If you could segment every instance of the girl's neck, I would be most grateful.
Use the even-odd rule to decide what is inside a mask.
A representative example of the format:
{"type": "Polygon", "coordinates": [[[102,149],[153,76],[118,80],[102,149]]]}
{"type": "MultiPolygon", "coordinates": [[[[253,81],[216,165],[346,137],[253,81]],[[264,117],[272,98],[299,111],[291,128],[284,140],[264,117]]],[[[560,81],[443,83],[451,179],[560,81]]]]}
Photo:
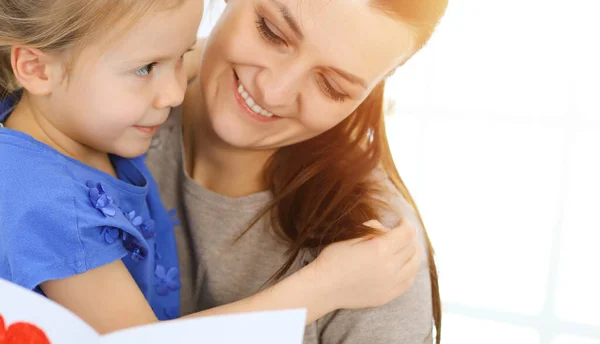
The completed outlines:
{"type": "Polygon", "coordinates": [[[183,138],[187,173],[195,182],[216,193],[230,197],[241,197],[267,190],[269,186],[264,179],[264,168],[274,151],[241,149],[230,146],[219,139],[212,129],[205,113],[202,112],[201,107],[196,105],[199,103],[196,98],[193,102],[184,103],[183,138]]]}
{"type": "Polygon", "coordinates": [[[64,133],[48,119],[47,114],[50,107],[44,99],[39,99],[24,92],[21,99],[12,113],[5,122],[5,126],[10,129],[22,132],[47,145],[64,155],[79,161],[82,163],[100,170],[113,176],[117,176],[107,154],[93,149],[78,142],[64,133]]]}

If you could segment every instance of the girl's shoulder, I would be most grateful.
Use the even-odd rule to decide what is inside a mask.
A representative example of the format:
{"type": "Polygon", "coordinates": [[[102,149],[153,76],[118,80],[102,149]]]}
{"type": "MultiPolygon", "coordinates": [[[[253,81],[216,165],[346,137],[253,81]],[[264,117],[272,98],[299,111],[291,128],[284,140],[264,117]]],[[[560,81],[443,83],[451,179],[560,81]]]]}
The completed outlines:
{"type": "MultiPolygon", "coordinates": [[[[0,133],[0,195],[0,204],[12,203],[13,199],[19,199],[19,204],[23,205],[29,201],[38,201],[44,203],[45,200],[56,198],[77,188],[76,177],[78,173],[78,164],[73,163],[58,152],[25,134],[13,130],[3,129],[0,133]],[[47,197],[39,197],[43,194],[47,197]]],[[[54,204],[51,206],[59,206],[54,204]]]]}
{"type": "Polygon", "coordinates": [[[0,131],[0,278],[8,279],[24,287],[33,289],[46,280],[62,278],[81,273],[116,260],[128,254],[128,249],[120,242],[124,232],[132,238],[143,239],[133,222],[140,217],[117,207],[123,205],[145,204],[146,193],[144,188],[134,187],[123,189],[104,174],[67,158],[17,135],[12,135],[9,143],[1,137],[7,134],[0,131]]]}

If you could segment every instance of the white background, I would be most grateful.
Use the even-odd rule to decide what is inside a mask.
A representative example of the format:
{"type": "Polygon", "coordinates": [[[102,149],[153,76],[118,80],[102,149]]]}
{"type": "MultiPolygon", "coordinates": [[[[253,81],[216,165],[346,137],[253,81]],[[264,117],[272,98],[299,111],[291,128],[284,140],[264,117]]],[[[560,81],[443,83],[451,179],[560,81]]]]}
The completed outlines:
{"type": "MultiPolygon", "coordinates": [[[[600,282],[599,275],[600,211],[600,2],[596,0],[451,0],[446,16],[428,46],[392,77],[387,91],[394,108],[388,119],[388,131],[397,166],[420,208],[436,249],[444,308],[443,344],[513,343],[584,344],[600,343],[600,282]]],[[[218,1],[206,15],[199,34],[206,37],[224,5],[218,1]]]]}

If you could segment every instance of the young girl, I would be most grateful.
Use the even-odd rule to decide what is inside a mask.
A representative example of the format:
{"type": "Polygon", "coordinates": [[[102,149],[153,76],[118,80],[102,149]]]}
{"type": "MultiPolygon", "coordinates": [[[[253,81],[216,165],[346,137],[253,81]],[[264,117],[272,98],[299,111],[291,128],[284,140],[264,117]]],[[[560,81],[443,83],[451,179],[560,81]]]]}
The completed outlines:
{"type": "MultiPolygon", "coordinates": [[[[102,333],[179,316],[179,263],[173,231],[173,216],[164,209],[159,199],[157,187],[141,157],[149,146],[151,137],[168,117],[170,109],[182,102],[186,84],[181,58],[193,45],[202,14],[202,2],[187,0],[0,0],[0,234],[0,277],[41,293],[70,309],[102,333]]],[[[375,306],[391,300],[400,293],[398,286],[412,279],[416,272],[403,266],[407,254],[420,258],[407,228],[403,227],[368,240],[349,241],[331,245],[317,261],[268,290],[247,299],[203,313],[217,313],[300,307],[309,308],[309,322],[335,309],[375,306]],[[353,256],[362,256],[360,263],[346,264],[353,256]]]]}

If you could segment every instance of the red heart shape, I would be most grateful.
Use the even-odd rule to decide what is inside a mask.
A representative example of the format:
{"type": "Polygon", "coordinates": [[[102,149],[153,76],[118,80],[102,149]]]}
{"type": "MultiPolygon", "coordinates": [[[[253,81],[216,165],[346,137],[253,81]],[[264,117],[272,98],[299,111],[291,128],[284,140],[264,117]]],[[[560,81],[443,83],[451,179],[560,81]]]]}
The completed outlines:
{"type": "Polygon", "coordinates": [[[4,343],[5,332],[6,332],[4,319],[2,315],[0,313],[0,344],[4,343]]]}
{"type": "Polygon", "coordinates": [[[6,330],[3,317],[0,314],[0,344],[51,344],[44,331],[35,325],[24,322],[18,322],[11,324],[6,330]]]}

